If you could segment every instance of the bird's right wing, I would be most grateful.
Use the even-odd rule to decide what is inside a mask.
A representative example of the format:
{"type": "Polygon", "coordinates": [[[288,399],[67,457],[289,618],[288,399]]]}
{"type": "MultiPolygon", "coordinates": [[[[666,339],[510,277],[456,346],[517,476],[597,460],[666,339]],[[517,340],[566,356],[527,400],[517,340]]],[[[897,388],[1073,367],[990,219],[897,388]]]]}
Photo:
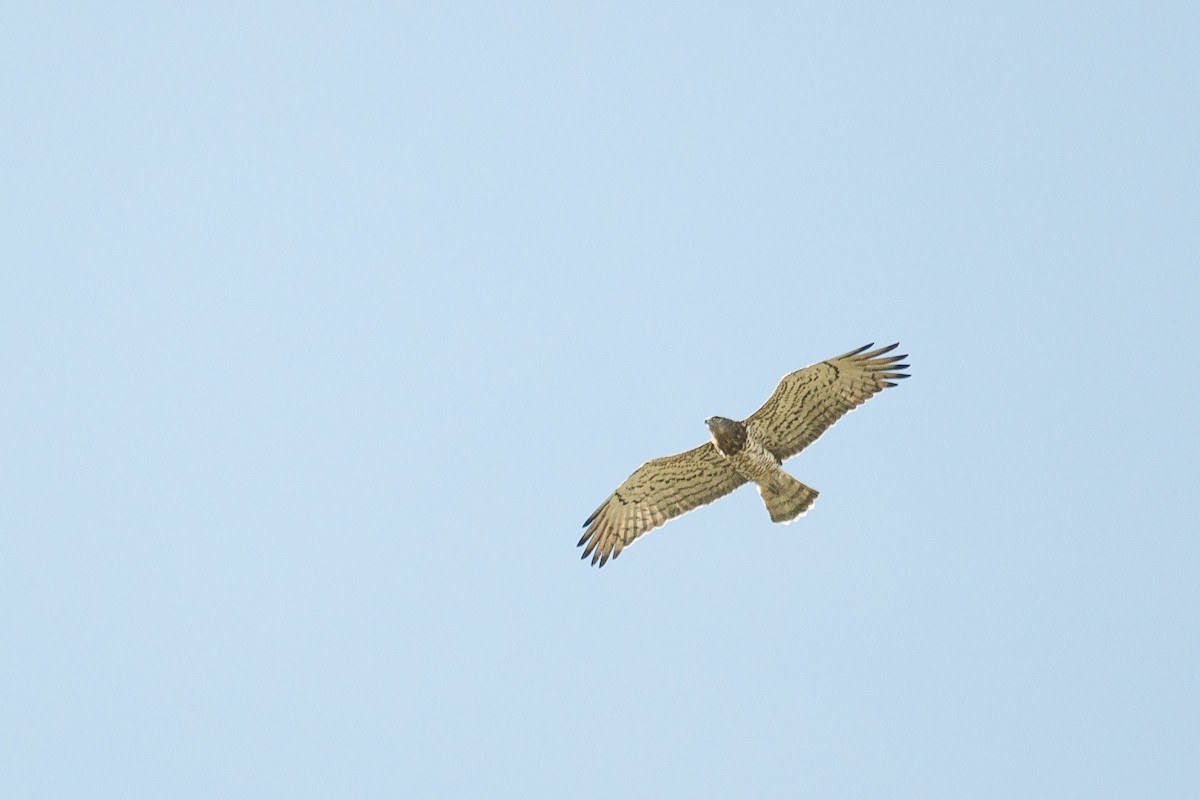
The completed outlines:
{"type": "Polygon", "coordinates": [[[588,544],[581,557],[592,555],[591,564],[603,566],[610,557],[617,558],[625,546],[671,519],[724,496],[746,482],[710,442],[686,452],[649,461],[637,469],[584,523],[586,530],[578,545],[588,544]]]}

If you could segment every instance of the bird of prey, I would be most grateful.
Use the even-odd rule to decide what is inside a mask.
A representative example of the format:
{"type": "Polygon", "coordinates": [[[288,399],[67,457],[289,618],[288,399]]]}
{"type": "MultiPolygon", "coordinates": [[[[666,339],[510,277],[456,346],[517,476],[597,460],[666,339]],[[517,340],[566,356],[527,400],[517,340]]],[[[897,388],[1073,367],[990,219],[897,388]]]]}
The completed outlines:
{"type": "Polygon", "coordinates": [[[587,545],[581,557],[602,566],[635,540],[669,520],[722,497],[747,482],[754,482],[773,522],[788,523],[806,513],[819,493],[782,471],[781,462],[801,451],[844,415],[899,379],[908,377],[902,355],[887,356],[898,344],[871,350],[870,344],[786,375],[764,405],[741,422],[717,416],[706,419],[712,440],[687,452],[648,461],[629,476],[584,522],[585,532],[578,545],[587,545]]]}

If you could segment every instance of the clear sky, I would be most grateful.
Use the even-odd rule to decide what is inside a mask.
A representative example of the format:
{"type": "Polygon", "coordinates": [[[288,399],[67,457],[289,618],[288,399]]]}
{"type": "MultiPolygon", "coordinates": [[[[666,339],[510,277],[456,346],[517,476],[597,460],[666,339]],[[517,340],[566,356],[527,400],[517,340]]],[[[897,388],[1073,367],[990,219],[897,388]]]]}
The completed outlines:
{"type": "Polygon", "coordinates": [[[1200,11],[1195,3],[120,3],[7,5],[0,15],[3,234],[0,238],[0,545],[0,795],[9,798],[796,798],[1185,798],[1200,794],[1200,564],[1196,345],[1200,332],[1200,11]],[[914,377],[871,401],[785,466],[822,496],[803,521],[776,527],[750,488],[652,533],[600,571],[577,559],[581,522],[641,462],[704,442],[706,416],[750,414],[786,372],[864,344],[899,340],[914,377]]]}

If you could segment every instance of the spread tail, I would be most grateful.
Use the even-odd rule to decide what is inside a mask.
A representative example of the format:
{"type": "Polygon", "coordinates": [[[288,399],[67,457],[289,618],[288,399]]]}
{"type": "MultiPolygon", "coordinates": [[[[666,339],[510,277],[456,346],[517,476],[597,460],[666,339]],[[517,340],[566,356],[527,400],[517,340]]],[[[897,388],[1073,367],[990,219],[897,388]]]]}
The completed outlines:
{"type": "Polygon", "coordinates": [[[769,485],[758,484],[758,490],[773,522],[780,523],[788,523],[803,515],[814,503],[819,493],[780,470],[769,485]]]}

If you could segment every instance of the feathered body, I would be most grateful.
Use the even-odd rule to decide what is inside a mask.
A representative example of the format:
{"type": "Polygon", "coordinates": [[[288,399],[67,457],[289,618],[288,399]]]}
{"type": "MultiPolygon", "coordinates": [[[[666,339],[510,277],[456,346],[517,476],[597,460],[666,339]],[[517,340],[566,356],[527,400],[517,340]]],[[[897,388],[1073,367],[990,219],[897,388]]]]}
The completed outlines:
{"type": "Polygon", "coordinates": [[[712,443],[742,479],[755,483],[773,522],[789,523],[806,513],[819,494],[782,470],[782,461],[764,445],[762,441],[742,423],[721,417],[712,417],[705,421],[711,432],[712,443]]]}

